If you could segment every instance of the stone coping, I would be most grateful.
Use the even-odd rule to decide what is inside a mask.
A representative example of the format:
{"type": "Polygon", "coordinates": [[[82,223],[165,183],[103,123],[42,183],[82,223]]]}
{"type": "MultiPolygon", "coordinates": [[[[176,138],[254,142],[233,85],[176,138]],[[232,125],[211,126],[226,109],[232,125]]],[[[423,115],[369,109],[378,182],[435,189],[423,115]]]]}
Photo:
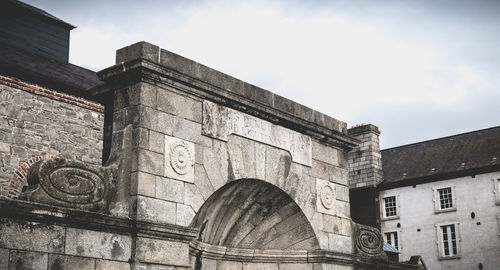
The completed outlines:
{"type": "Polygon", "coordinates": [[[124,218],[84,211],[25,201],[0,196],[0,218],[10,218],[18,220],[28,221],[69,227],[97,231],[159,239],[173,239],[188,242],[194,239],[198,234],[198,229],[171,224],[160,224],[148,222],[138,221],[128,218],[124,218]]]}
{"type": "Polygon", "coordinates": [[[216,260],[222,260],[257,263],[329,263],[339,265],[356,266],[365,269],[365,267],[376,267],[368,269],[387,269],[416,270],[419,266],[401,263],[397,263],[381,260],[374,259],[369,257],[343,253],[320,249],[316,250],[271,250],[249,249],[219,246],[209,244],[195,240],[190,243],[190,254],[193,256],[216,260]]]}
{"type": "Polygon", "coordinates": [[[98,72],[99,78],[107,83],[92,90],[92,95],[103,95],[112,90],[134,82],[143,81],[153,83],[164,83],[196,96],[239,110],[314,137],[324,142],[350,149],[356,146],[360,142],[347,134],[347,123],[338,120],[293,101],[220,72],[146,42],[140,42],[117,50],[117,64],[113,66],[98,72]]]}

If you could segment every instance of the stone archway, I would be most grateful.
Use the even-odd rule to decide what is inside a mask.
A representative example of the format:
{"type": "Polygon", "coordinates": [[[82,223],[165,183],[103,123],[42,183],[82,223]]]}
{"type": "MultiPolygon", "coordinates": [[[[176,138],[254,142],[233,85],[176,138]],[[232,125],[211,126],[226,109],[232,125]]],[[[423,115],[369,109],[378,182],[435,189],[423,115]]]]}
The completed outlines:
{"type": "Polygon", "coordinates": [[[204,204],[200,209],[193,220],[191,226],[201,229],[198,241],[212,245],[248,249],[309,250],[319,249],[319,244],[313,229],[308,220],[300,208],[289,195],[277,187],[264,181],[253,179],[245,179],[230,182],[214,193],[204,204]]]}

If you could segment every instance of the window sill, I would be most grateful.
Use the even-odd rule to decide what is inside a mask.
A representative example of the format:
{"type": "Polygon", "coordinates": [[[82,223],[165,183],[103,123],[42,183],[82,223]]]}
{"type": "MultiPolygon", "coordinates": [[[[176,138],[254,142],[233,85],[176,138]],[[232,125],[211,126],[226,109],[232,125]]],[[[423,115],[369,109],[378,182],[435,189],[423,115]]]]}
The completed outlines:
{"type": "Polygon", "coordinates": [[[457,256],[451,256],[441,257],[440,255],[439,260],[448,260],[459,259],[462,257],[459,255],[455,255],[457,256]]]}
{"type": "Polygon", "coordinates": [[[390,217],[385,217],[381,218],[381,221],[386,221],[399,219],[399,216],[392,216],[390,217]]]}
{"type": "Polygon", "coordinates": [[[450,212],[456,211],[457,210],[455,206],[454,208],[442,209],[438,209],[433,212],[436,214],[450,212]]]}

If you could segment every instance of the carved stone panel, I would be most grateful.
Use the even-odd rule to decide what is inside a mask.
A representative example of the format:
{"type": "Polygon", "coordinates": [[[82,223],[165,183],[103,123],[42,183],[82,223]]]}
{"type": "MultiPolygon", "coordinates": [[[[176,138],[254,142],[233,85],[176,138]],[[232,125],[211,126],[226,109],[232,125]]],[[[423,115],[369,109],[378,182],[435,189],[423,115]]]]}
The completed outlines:
{"type": "Polygon", "coordinates": [[[321,179],[317,178],[316,181],[316,186],[317,198],[316,202],[317,206],[317,211],[323,213],[334,215],[336,214],[336,193],[334,184],[326,180],[321,179]]]}
{"type": "Polygon", "coordinates": [[[229,135],[234,134],[260,142],[285,150],[289,151],[293,161],[307,166],[311,166],[312,160],[312,142],[310,137],[300,133],[271,123],[261,119],[208,101],[204,101],[203,106],[203,125],[202,134],[208,136],[222,140],[227,141],[229,135]]]}
{"type": "Polygon", "coordinates": [[[165,136],[165,160],[164,169],[165,167],[164,175],[169,178],[181,180],[187,182],[194,183],[194,162],[195,148],[194,143],[183,140],[173,137],[165,136]]]}

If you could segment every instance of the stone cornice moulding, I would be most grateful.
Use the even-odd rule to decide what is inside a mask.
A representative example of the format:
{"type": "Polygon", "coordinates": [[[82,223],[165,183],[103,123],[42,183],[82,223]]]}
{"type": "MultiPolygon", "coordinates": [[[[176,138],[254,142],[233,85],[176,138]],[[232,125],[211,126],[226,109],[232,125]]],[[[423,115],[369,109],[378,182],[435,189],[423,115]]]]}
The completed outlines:
{"type": "Polygon", "coordinates": [[[198,234],[198,229],[171,224],[161,224],[139,221],[128,218],[118,217],[97,213],[49,205],[4,197],[0,197],[0,218],[5,218],[23,221],[34,222],[83,229],[127,235],[159,239],[173,239],[188,242],[194,239],[198,234]]]}
{"type": "Polygon", "coordinates": [[[160,61],[158,56],[151,57],[139,54],[130,56],[131,58],[116,59],[124,61],[98,72],[98,76],[106,83],[96,88],[91,91],[93,95],[103,95],[132,83],[145,82],[160,86],[167,85],[194,96],[214,102],[249,114],[279,125],[289,128],[310,136],[323,143],[343,149],[349,150],[358,145],[360,141],[347,134],[346,123],[335,119],[290,100],[227,75],[147,43],[138,43],[117,51],[117,58],[121,50],[138,46],[152,46],[156,47],[156,51],[171,58],[178,57],[172,61],[169,59],[160,61]],[[189,66],[181,71],[183,65],[189,66]]]}

